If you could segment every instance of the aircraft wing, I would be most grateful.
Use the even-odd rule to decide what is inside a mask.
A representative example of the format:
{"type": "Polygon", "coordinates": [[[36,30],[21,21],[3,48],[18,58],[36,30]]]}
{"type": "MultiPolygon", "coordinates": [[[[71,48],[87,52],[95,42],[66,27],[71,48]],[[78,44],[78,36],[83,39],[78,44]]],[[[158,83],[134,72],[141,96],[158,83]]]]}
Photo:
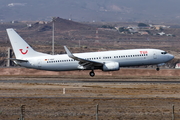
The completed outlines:
{"type": "Polygon", "coordinates": [[[85,68],[90,68],[94,66],[101,66],[105,63],[102,62],[99,62],[85,59],[84,58],[80,58],[76,56],[73,55],[66,46],[64,46],[65,50],[69,57],[80,62],[78,63],[85,68]]]}

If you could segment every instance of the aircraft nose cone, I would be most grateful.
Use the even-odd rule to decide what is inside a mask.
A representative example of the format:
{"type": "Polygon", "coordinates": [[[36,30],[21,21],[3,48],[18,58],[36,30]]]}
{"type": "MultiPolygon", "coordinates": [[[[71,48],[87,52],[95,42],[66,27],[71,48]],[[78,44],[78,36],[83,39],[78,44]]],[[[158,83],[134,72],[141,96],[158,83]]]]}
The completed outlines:
{"type": "Polygon", "coordinates": [[[170,54],[169,53],[169,58],[170,60],[174,59],[174,56],[170,54]]]}

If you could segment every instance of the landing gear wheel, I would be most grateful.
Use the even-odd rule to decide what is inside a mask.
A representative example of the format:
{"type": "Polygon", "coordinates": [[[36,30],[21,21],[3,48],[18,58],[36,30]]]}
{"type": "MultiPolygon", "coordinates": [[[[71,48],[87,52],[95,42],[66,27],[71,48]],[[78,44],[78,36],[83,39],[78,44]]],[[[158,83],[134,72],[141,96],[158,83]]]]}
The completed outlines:
{"type": "Polygon", "coordinates": [[[96,76],[95,75],[94,71],[92,71],[88,74],[92,77],[96,76]]]}
{"type": "Polygon", "coordinates": [[[161,70],[159,69],[161,68],[156,68],[157,71],[161,70]]]}

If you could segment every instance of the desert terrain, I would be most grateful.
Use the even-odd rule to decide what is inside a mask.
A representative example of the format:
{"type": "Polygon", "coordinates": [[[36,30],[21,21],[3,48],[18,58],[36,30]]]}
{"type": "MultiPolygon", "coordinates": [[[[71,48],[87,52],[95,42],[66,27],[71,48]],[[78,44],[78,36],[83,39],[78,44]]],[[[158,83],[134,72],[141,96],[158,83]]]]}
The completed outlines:
{"type": "MultiPolygon", "coordinates": [[[[180,50],[179,46],[180,40],[179,42],[180,37],[179,32],[180,34],[180,26],[173,24],[166,24],[163,26],[170,26],[170,28],[165,28],[157,29],[149,27],[147,28],[139,28],[137,32],[133,33],[129,32],[126,32],[126,29],[130,27],[137,27],[139,23],[126,23],[121,22],[107,23],[103,22],[95,23],[79,23],[74,21],[63,19],[56,16],[53,21],[46,22],[44,21],[32,21],[34,22],[25,21],[14,23],[6,23],[0,24],[0,66],[7,66],[7,61],[6,59],[8,55],[7,52],[8,48],[12,48],[8,37],[6,31],[7,28],[14,28],[25,41],[31,45],[34,50],[45,53],[52,54],[52,24],[53,22],[55,27],[54,31],[55,49],[54,54],[65,54],[64,45],[68,47],[73,53],[88,52],[102,51],[111,50],[123,50],[127,49],[148,48],[161,49],[175,56],[175,60],[168,62],[165,66],[165,68],[174,68],[179,61],[180,56],[179,52],[180,50]],[[123,33],[118,30],[123,27],[125,30],[123,33]],[[149,33],[144,35],[139,34],[143,32],[149,33]],[[158,35],[158,33],[165,33],[165,35],[158,35]]],[[[11,53],[11,57],[15,57],[12,51],[11,53]]],[[[12,63],[11,64],[12,66],[16,66],[12,63]]]]}
{"type": "Polygon", "coordinates": [[[180,88],[179,86],[180,82],[179,78],[180,74],[180,69],[162,69],[158,72],[154,69],[133,69],[125,68],[115,72],[108,72],[96,71],[96,76],[92,78],[88,76],[88,71],[53,72],[22,68],[0,68],[0,101],[1,105],[0,110],[0,119],[5,120],[12,120],[20,118],[21,114],[21,106],[25,104],[24,118],[27,120],[96,120],[96,108],[98,104],[98,119],[101,120],[149,120],[170,120],[173,116],[176,120],[180,119],[180,88]],[[173,112],[173,105],[174,107],[174,115],[173,112]]]}

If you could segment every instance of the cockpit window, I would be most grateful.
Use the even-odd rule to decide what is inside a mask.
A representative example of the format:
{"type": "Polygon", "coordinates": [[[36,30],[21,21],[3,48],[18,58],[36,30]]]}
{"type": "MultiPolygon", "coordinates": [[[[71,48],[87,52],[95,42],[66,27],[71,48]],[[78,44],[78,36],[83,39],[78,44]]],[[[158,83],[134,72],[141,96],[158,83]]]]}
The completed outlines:
{"type": "Polygon", "coordinates": [[[167,54],[167,52],[161,52],[161,54],[167,54]]]}

